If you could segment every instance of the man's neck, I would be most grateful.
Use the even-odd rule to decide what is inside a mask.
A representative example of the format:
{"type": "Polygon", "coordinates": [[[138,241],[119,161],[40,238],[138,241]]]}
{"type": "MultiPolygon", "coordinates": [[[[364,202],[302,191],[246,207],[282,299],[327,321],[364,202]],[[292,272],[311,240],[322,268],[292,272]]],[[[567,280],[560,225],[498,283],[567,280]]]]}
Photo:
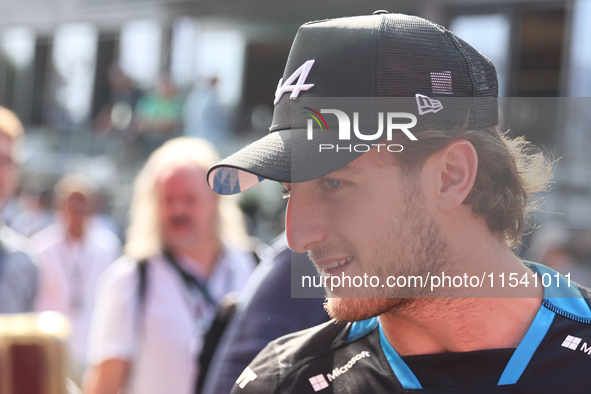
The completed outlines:
{"type": "Polygon", "coordinates": [[[542,287],[524,286],[513,288],[508,285],[510,274],[520,279],[525,276],[533,283],[532,273],[500,239],[492,238],[484,233],[474,231],[452,239],[454,261],[450,263],[450,267],[461,267],[462,272],[456,270],[453,275],[460,275],[466,272],[468,276],[477,275],[485,278],[484,287],[475,289],[461,288],[469,293],[447,293],[451,298],[421,298],[410,304],[381,315],[380,320],[387,338],[400,355],[433,354],[451,352],[463,352],[489,349],[512,348],[518,345],[533,321],[541,305],[544,291],[542,287]],[[504,274],[505,284],[501,285],[500,274],[504,274]],[[495,281],[491,287],[489,274],[495,281]]]}
{"type": "Polygon", "coordinates": [[[221,253],[221,243],[215,239],[210,242],[201,242],[186,248],[173,248],[172,251],[174,254],[189,257],[184,261],[188,264],[195,264],[195,267],[188,267],[190,268],[194,268],[196,272],[205,272],[208,277],[210,275],[221,253]]]}
{"type": "Polygon", "coordinates": [[[523,338],[541,305],[541,300],[536,298],[521,298],[515,299],[495,298],[483,299],[422,299],[415,304],[395,313],[387,313],[380,316],[380,322],[389,341],[401,356],[455,352],[465,352],[490,349],[515,348],[523,338]]]}
{"type": "Polygon", "coordinates": [[[67,229],[66,233],[66,237],[69,243],[74,244],[82,242],[83,239],[86,233],[82,230],[75,230],[67,229]]]}

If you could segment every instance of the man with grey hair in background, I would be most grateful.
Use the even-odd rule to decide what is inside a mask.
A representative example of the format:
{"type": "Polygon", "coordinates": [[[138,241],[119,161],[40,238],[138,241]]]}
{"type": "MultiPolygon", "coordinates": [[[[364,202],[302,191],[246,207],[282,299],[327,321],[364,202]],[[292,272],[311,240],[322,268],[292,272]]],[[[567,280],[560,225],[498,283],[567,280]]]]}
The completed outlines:
{"type": "MultiPolygon", "coordinates": [[[[0,313],[16,313],[31,312],[34,308],[35,299],[38,285],[38,274],[37,269],[28,251],[28,241],[23,237],[8,227],[3,222],[0,226],[0,313]]],[[[14,192],[18,179],[18,151],[17,146],[24,136],[24,127],[16,115],[7,108],[0,107],[0,205],[4,206],[14,192]]]]}
{"type": "Polygon", "coordinates": [[[103,276],[99,290],[91,334],[89,338],[89,371],[84,391],[89,394],[115,394],[125,387],[129,393],[144,394],[158,394],[165,393],[188,394],[193,392],[198,370],[196,362],[202,346],[202,336],[210,326],[216,307],[222,303],[226,294],[240,291],[255,266],[255,259],[247,247],[247,238],[240,211],[234,201],[219,198],[208,186],[205,179],[206,170],[218,160],[214,148],[204,140],[188,138],[177,138],[169,141],[154,152],[136,178],[131,206],[131,222],[128,230],[125,256],[109,267],[103,276]]]}

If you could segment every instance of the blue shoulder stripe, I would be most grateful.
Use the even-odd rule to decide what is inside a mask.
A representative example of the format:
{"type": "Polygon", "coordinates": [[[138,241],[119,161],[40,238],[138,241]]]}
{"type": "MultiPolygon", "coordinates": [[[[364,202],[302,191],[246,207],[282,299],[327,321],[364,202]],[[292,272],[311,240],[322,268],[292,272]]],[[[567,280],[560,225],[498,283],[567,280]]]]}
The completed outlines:
{"type": "Polygon", "coordinates": [[[395,375],[404,389],[422,389],[422,386],[412,371],[388,341],[381,325],[379,326],[380,342],[385,355],[395,375]]]}
{"type": "Polygon", "coordinates": [[[538,347],[546,335],[552,323],[555,316],[554,312],[542,306],[541,306],[528,330],[516,349],[504,370],[498,382],[498,385],[506,385],[515,384],[520,378],[530,361],[538,347]]]}

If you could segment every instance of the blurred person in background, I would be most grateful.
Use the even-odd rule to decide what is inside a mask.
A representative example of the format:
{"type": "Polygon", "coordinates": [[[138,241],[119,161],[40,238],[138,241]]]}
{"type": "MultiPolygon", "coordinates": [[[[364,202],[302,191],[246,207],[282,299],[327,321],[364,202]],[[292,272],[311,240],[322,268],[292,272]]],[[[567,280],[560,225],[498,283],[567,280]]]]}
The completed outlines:
{"type": "Polygon", "coordinates": [[[309,275],[316,275],[316,270],[305,253],[295,253],[288,250],[285,232],[272,243],[271,248],[254,271],[238,301],[236,311],[224,333],[206,374],[200,376],[201,394],[226,394],[230,392],[234,384],[243,371],[263,348],[270,342],[284,335],[309,328],[329,320],[328,315],[324,308],[324,298],[292,298],[292,265],[309,275]]]}
{"type": "Polygon", "coordinates": [[[116,64],[112,64],[108,71],[108,78],[110,95],[108,100],[103,106],[94,120],[94,125],[97,130],[108,133],[113,130],[121,132],[123,136],[129,139],[133,139],[137,133],[137,125],[133,116],[134,111],[142,92],[134,88],[130,80],[116,64]]]}
{"type": "Polygon", "coordinates": [[[143,95],[139,100],[135,109],[135,114],[140,132],[169,135],[179,130],[182,124],[182,113],[183,103],[177,94],[177,90],[174,84],[170,78],[166,76],[162,77],[156,89],[143,95]]]}
{"type": "Polygon", "coordinates": [[[141,96],[138,102],[133,115],[137,125],[138,131],[137,148],[142,162],[150,154],[167,140],[173,137],[177,137],[181,134],[182,124],[182,115],[183,101],[177,93],[176,87],[171,79],[167,76],[163,76],[154,90],[147,92],[141,96]]]}
{"type": "Polygon", "coordinates": [[[72,359],[72,376],[78,384],[81,380],[85,365],[87,336],[90,324],[90,319],[94,305],[97,280],[106,267],[118,258],[121,252],[121,243],[116,235],[93,221],[93,199],[98,189],[91,179],[81,174],[70,174],[63,177],[54,187],[54,196],[57,222],[31,237],[37,249],[37,258],[41,273],[39,294],[36,307],[40,311],[56,311],[62,313],[69,318],[72,324],[72,331],[69,342],[72,359]]]}
{"type": "Polygon", "coordinates": [[[228,142],[229,132],[229,116],[220,104],[218,97],[218,89],[219,81],[217,77],[208,78],[203,84],[196,84],[192,89],[186,99],[183,107],[184,135],[187,136],[198,137],[206,139],[218,146],[228,142]]]}
{"type": "Polygon", "coordinates": [[[26,237],[30,237],[53,223],[54,217],[50,209],[51,191],[47,190],[41,191],[30,188],[24,188],[19,196],[20,204],[22,208],[19,212],[15,214],[13,218],[10,222],[10,227],[26,237]]]}
{"type": "MultiPolygon", "coordinates": [[[[38,287],[38,271],[29,251],[28,240],[8,227],[4,223],[0,223],[0,313],[20,313],[33,311],[38,287]]],[[[11,197],[18,182],[18,143],[24,136],[24,127],[16,115],[12,111],[0,106],[0,205],[4,206],[11,197]]]]}
{"type": "Polygon", "coordinates": [[[227,293],[240,291],[254,268],[256,260],[247,248],[247,238],[239,209],[232,200],[221,200],[207,185],[205,175],[207,170],[218,158],[212,146],[204,140],[188,138],[177,138],[166,143],[152,154],[136,179],[131,207],[131,222],[127,234],[126,255],[108,268],[102,278],[89,343],[89,369],[85,384],[85,392],[89,394],[115,394],[124,388],[134,394],[160,394],[165,393],[188,394],[193,392],[198,372],[197,361],[202,345],[202,338],[212,322],[217,307],[227,293]]]}

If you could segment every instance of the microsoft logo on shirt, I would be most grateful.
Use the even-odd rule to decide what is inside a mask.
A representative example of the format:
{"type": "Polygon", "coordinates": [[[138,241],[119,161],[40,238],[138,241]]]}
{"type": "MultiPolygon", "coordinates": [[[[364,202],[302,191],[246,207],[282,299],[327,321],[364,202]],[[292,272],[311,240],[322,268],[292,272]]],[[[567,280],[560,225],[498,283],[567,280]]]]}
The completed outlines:
{"type": "MultiPolygon", "coordinates": [[[[561,345],[563,347],[568,348],[574,351],[575,351],[579,348],[578,347],[582,340],[582,338],[576,337],[569,335],[567,335],[567,336],[561,345]]],[[[585,342],[584,341],[580,348],[580,350],[590,356],[591,356],[591,345],[589,345],[585,342]]]]}
{"type": "Polygon", "coordinates": [[[351,358],[347,363],[340,367],[333,369],[331,373],[326,374],[326,378],[323,373],[309,378],[309,381],[313,388],[315,392],[322,390],[328,387],[330,383],[341,375],[346,373],[360,360],[367,357],[370,357],[370,353],[364,350],[351,358]]]}
{"type": "Polygon", "coordinates": [[[568,348],[572,350],[577,350],[577,348],[582,339],[580,338],[569,335],[567,335],[561,346],[564,347],[568,348]]]}
{"type": "Polygon", "coordinates": [[[310,382],[315,392],[317,392],[324,389],[328,387],[329,385],[325,378],[323,374],[320,374],[313,377],[309,378],[309,382],[310,382]]]}

